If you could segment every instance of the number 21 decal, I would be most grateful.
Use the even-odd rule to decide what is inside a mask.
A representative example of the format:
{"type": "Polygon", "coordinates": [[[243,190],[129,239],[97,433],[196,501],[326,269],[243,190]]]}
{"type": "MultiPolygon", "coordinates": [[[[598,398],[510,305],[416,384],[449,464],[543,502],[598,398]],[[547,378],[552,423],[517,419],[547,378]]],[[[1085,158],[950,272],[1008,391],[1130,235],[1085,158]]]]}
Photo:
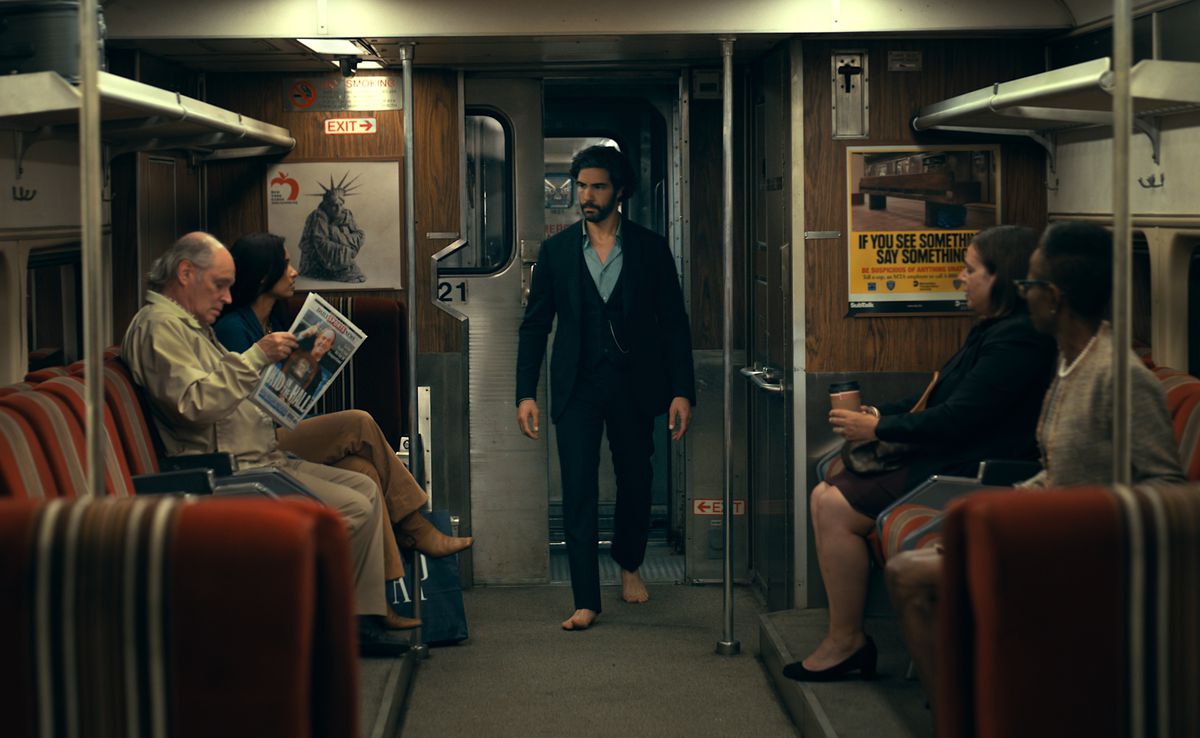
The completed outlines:
{"type": "Polygon", "coordinates": [[[437,299],[442,302],[459,302],[464,303],[467,301],[466,282],[453,283],[446,281],[442,281],[438,283],[438,290],[437,299]]]}

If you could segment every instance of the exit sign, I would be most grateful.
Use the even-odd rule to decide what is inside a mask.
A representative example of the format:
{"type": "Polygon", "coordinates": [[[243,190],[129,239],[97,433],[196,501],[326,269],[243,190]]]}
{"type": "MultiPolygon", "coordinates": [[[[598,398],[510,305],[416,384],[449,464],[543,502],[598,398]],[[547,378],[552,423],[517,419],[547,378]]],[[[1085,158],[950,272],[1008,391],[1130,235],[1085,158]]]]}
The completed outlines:
{"type": "Polygon", "coordinates": [[[324,134],[331,135],[375,134],[377,129],[376,118],[332,118],[324,121],[324,134]]]}

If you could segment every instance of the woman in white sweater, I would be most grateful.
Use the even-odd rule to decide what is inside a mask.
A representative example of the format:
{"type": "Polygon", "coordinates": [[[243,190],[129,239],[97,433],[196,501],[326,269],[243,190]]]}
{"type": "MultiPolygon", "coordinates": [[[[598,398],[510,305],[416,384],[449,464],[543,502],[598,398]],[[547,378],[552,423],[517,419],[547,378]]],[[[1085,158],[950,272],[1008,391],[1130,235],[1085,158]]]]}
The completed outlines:
{"type": "MultiPolygon", "coordinates": [[[[1043,404],[1036,433],[1044,470],[1018,487],[1051,487],[1111,483],[1113,443],[1112,344],[1110,326],[1104,320],[1111,292],[1112,237],[1104,227],[1092,223],[1060,222],[1048,227],[1030,261],[1028,278],[1016,282],[1026,300],[1035,330],[1054,336],[1059,350],[1058,368],[1043,404]]],[[[1185,482],[1161,383],[1130,351],[1132,482],[1185,482]]]]}

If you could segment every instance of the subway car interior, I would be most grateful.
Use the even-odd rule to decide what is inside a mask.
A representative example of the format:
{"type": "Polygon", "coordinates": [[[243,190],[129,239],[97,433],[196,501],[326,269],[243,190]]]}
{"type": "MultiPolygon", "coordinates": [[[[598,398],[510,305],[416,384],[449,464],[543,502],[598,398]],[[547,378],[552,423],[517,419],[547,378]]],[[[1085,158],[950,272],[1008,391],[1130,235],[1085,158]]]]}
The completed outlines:
{"type": "Polygon", "coordinates": [[[601,3],[343,0],[0,0],[0,315],[0,734],[15,736],[825,736],[1200,736],[1200,44],[1200,0],[894,0],[601,3]],[[624,363],[631,394],[679,380],[668,355],[686,333],[689,384],[650,421],[646,553],[636,573],[618,563],[628,539],[627,425],[600,439],[593,522],[580,544],[573,435],[556,395],[571,309],[605,322],[620,355],[626,335],[661,336],[624,363]],[[279,464],[329,464],[342,437],[312,432],[316,458],[287,441],[322,419],[349,418],[379,430],[375,451],[336,451],[373,484],[367,524],[278,468],[245,461],[230,418],[252,412],[279,464]],[[531,398],[517,390],[531,324],[557,292],[552,250],[581,234],[584,308],[561,303],[531,398]],[[247,306],[265,305],[246,348],[229,346],[219,322],[236,316],[243,236],[281,236],[284,257],[247,306]],[[569,626],[579,600],[580,550],[597,552],[604,612],[569,626]],[[623,318],[608,309],[599,226],[615,222],[623,318]],[[385,616],[364,607],[358,584],[383,542],[385,616]],[[675,280],[641,283],[643,242],[673,266],[675,280]],[[597,209],[587,172],[608,175],[618,216],[597,209]],[[420,507],[397,514],[391,492],[411,473],[420,507]],[[621,175],[581,157],[597,149],[629,163],[621,175]],[[298,406],[270,383],[277,374],[305,392],[298,406]],[[527,400],[540,410],[540,432],[521,432],[527,400]],[[225,318],[178,296],[206,291],[225,318]],[[198,358],[166,352],[186,332],[198,358]],[[663,334],[677,298],[687,325],[663,334]],[[277,331],[290,331],[286,352],[270,353],[277,331]],[[146,322],[167,311],[184,330],[146,322]],[[324,349],[311,319],[333,326],[324,349]],[[306,352],[314,367],[294,367],[289,352],[306,352]]]}

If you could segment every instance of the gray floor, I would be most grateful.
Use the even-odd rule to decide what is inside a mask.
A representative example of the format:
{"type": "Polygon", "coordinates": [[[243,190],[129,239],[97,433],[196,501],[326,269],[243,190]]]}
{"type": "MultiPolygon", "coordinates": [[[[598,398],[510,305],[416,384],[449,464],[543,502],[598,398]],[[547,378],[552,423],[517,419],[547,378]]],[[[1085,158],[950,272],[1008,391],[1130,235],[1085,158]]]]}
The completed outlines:
{"type": "Polygon", "coordinates": [[[828,618],[825,609],[776,611],[762,617],[764,628],[763,655],[772,676],[806,736],[849,738],[859,736],[886,738],[927,738],[933,735],[933,717],[919,682],[905,677],[909,661],[899,630],[898,622],[893,618],[868,618],[866,628],[876,642],[879,650],[879,679],[868,682],[855,680],[827,683],[803,684],[784,678],[779,671],[782,665],[802,658],[810,652],[824,635],[828,618]]]}
{"type": "Polygon", "coordinates": [[[742,641],[741,656],[719,657],[712,652],[721,635],[722,592],[719,587],[660,584],[651,586],[652,601],[644,606],[620,603],[617,588],[605,588],[605,609],[597,625],[584,633],[563,632],[558,624],[571,610],[570,590],[564,587],[476,588],[464,594],[472,637],[458,646],[432,649],[432,657],[419,665],[405,713],[402,735],[409,738],[482,735],[487,736],[796,736],[796,732],[757,655],[760,607],[750,593],[735,589],[736,637],[742,641]]]}
{"type": "MultiPolygon", "coordinates": [[[[639,570],[644,581],[648,583],[666,583],[670,584],[682,582],[684,578],[684,554],[673,552],[666,542],[651,542],[647,547],[645,558],[639,570]]],[[[559,546],[550,548],[550,573],[551,583],[557,585],[570,585],[570,571],[566,548],[559,546]]],[[[620,583],[620,567],[611,557],[607,547],[603,547],[598,554],[601,585],[616,585],[620,583]]]]}

